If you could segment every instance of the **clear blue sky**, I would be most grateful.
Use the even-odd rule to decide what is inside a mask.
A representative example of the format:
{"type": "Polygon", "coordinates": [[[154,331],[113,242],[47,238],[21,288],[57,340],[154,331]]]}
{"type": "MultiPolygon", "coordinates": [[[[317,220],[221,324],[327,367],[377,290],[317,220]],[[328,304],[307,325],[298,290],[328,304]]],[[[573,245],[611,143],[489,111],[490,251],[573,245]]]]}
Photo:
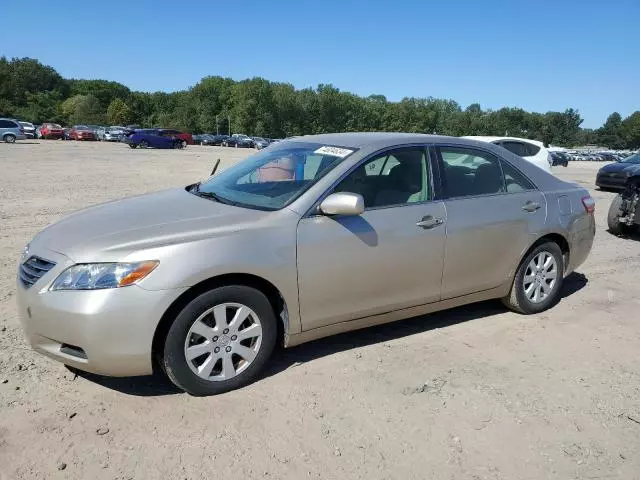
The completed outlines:
{"type": "Polygon", "coordinates": [[[599,127],[610,112],[619,111],[624,117],[640,108],[640,0],[577,0],[499,1],[483,0],[305,1],[214,1],[113,0],[64,3],[9,1],[0,10],[0,54],[9,57],[33,57],[53,67],[65,77],[113,79],[139,91],[173,91],[190,87],[207,75],[220,75],[240,79],[256,76],[290,83],[299,88],[326,83],[360,95],[381,94],[394,101],[406,96],[450,98],[464,106],[478,101],[485,109],[512,105],[539,112],[577,108],[585,120],[583,127],[599,127]]]}

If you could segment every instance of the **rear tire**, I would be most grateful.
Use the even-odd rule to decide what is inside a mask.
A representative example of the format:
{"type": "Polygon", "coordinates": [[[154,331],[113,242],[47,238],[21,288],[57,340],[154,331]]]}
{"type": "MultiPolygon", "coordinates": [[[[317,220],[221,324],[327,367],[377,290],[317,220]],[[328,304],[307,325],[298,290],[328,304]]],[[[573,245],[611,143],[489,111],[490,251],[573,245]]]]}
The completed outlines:
{"type": "Polygon", "coordinates": [[[192,395],[199,396],[219,394],[239,388],[253,381],[268,362],[276,342],[278,326],[275,314],[269,301],[263,293],[251,287],[235,285],[216,288],[200,295],[193,300],[179,313],[166,335],[162,363],[166,374],[175,385],[192,395]],[[191,358],[187,360],[187,348],[200,347],[191,358]],[[252,328],[251,336],[246,334],[247,325],[252,328]],[[234,326],[233,321],[238,315],[240,319],[234,326]],[[219,324],[221,315],[225,320],[224,324],[219,324]]]}
{"type": "Polygon", "coordinates": [[[17,137],[12,134],[8,134],[4,136],[4,141],[7,143],[15,143],[17,137]]]}
{"type": "Polygon", "coordinates": [[[620,222],[619,218],[621,214],[622,195],[618,194],[613,200],[608,211],[607,220],[609,232],[617,236],[621,236],[628,235],[637,231],[638,229],[638,225],[628,225],[620,222]]]}
{"type": "Polygon", "coordinates": [[[501,299],[502,303],[511,310],[524,314],[532,314],[539,313],[555,305],[559,299],[564,277],[564,258],[560,248],[555,242],[546,242],[538,245],[525,256],[517,269],[509,295],[501,299]],[[543,267],[538,271],[535,267],[538,263],[543,267]],[[551,268],[545,267],[547,258],[551,268]]]}

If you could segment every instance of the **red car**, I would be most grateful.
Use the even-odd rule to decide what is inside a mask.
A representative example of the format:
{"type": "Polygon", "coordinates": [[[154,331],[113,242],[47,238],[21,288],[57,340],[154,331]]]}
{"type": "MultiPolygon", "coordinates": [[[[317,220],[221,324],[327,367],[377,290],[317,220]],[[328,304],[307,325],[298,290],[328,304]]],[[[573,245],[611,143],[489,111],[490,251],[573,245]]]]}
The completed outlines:
{"type": "Polygon", "coordinates": [[[40,132],[40,138],[45,139],[59,139],[64,138],[64,130],[60,125],[52,123],[43,123],[39,130],[40,132]]]}
{"type": "Polygon", "coordinates": [[[174,138],[178,138],[182,140],[182,144],[183,148],[189,145],[193,145],[194,143],[192,135],[189,133],[184,133],[177,130],[169,129],[159,129],[162,135],[167,136],[173,136],[174,138]]]}
{"type": "Polygon", "coordinates": [[[69,133],[69,137],[74,140],[93,140],[93,141],[97,140],[97,136],[95,135],[94,131],[87,126],[83,125],[75,125],[69,133]]]}

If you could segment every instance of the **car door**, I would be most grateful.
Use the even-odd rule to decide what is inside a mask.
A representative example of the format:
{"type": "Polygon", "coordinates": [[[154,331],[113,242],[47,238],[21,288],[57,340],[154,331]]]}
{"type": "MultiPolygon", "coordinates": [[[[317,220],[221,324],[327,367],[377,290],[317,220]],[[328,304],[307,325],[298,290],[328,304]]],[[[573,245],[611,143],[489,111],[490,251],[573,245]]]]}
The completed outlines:
{"type": "Polygon", "coordinates": [[[300,309],[303,331],[332,324],[415,306],[439,300],[443,262],[446,214],[443,201],[434,199],[431,170],[425,149],[419,146],[391,150],[378,154],[362,163],[329,192],[349,192],[361,194],[365,200],[365,212],[357,216],[329,216],[314,214],[305,217],[299,222],[297,236],[297,251],[300,309]]]}
{"type": "Polygon", "coordinates": [[[447,299],[497,287],[508,280],[517,267],[522,253],[546,222],[546,201],[544,196],[526,176],[510,163],[487,151],[478,149],[454,146],[441,146],[436,149],[443,180],[447,215],[445,257],[442,284],[442,298],[447,299]]]}

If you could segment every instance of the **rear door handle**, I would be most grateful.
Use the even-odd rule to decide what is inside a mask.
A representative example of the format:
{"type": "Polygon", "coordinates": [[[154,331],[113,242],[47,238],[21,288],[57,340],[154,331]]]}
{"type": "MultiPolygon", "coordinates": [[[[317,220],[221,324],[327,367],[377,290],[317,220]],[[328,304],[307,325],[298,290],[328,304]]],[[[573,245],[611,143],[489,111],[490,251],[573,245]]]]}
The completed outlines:
{"type": "Polygon", "coordinates": [[[416,225],[424,229],[430,229],[438,226],[443,224],[444,220],[441,218],[437,218],[430,215],[426,215],[428,216],[423,217],[421,221],[417,222],[416,225]]]}
{"type": "Polygon", "coordinates": [[[541,206],[539,203],[535,202],[528,201],[523,205],[522,209],[528,212],[534,212],[541,208],[541,206]]]}

